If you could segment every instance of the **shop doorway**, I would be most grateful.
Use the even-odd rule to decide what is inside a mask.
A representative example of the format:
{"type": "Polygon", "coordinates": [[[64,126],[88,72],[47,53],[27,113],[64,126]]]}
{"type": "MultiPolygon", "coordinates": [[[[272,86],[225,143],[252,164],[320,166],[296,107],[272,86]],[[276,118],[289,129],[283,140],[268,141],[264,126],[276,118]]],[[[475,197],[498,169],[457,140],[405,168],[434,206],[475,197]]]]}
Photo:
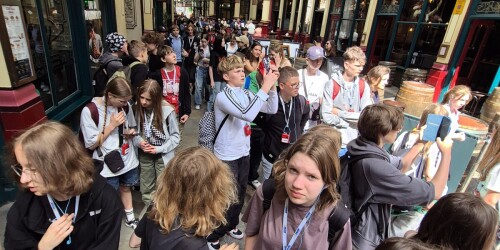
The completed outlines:
{"type": "Polygon", "coordinates": [[[472,22],[468,37],[465,42],[463,50],[457,64],[460,67],[456,84],[463,84],[469,86],[472,90],[484,93],[488,93],[493,83],[495,76],[499,70],[500,60],[500,36],[498,36],[498,32],[500,32],[500,20],[476,20],[472,22]]]}

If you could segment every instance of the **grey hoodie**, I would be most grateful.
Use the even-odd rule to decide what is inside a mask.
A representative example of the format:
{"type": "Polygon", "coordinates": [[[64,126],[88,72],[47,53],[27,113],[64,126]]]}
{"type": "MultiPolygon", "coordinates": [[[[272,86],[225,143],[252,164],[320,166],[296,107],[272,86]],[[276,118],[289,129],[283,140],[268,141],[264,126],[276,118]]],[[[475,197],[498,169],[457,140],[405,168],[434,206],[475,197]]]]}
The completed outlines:
{"type": "Polygon", "coordinates": [[[361,99],[359,91],[360,78],[356,77],[354,81],[354,85],[351,91],[348,90],[347,84],[353,84],[351,83],[346,83],[343,78],[342,72],[337,72],[332,75],[332,79],[325,84],[323,100],[321,108],[321,115],[323,123],[330,125],[332,125],[340,131],[342,135],[342,147],[345,147],[349,142],[357,137],[357,129],[355,121],[357,121],[361,112],[364,108],[372,103],[370,96],[370,89],[368,84],[365,80],[365,86],[361,99]],[[332,80],[336,81],[340,85],[340,89],[335,99],[333,99],[333,92],[334,84],[332,80]],[[341,110],[338,115],[334,115],[332,112],[333,107],[341,110]],[[348,110],[352,108],[352,112],[348,110]]]}
{"type": "Polygon", "coordinates": [[[391,205],[407,206],[412,205],[428,204],[433,200],[435,196],[433,184],[403,174],[400,170],[402,166],[400,158],[395,156],[389,155],[386,151],[375,144],[359,136],[358,138],[350,142],[347,147],[349,154],[356,156],[367,154],[374,154],[380,156],[385,159],[369,158],[362,159],[349,166],[351,170],[353,185],[352,193],[354,202],[353,206],[355,210],[359,211],[364,204],[368,202],[368,207],[361,216],[357,225],[352,225],[353,249],[375,249],[387,236],[387,231],[390,218],[391,205]],[[379,224],[383,232],[379,232],[378,224],[379,224]]]}
{"type": "Polygon", "coordinates": [[[119,69],[123,67],[122,60],[122,59],[114,55],[109,51],[107,51],[99,58],[99,62],[103,65],[107,63],[106,70],[108,77],[110,77],[119,69]]]}

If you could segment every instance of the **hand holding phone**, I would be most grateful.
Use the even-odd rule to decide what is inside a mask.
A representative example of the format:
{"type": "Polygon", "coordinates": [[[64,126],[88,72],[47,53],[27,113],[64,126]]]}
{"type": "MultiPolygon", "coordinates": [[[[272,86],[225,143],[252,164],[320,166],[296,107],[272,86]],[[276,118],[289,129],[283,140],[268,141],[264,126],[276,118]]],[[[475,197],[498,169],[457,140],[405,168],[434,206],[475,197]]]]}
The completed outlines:
{"type": "Polygon", "coordinates": [[[423,134],[422,140],[425,141],[436,141],[436,138],[440,137],[443,141],[450,131],[450,129],[451,121],[449,117],[435,114],[429,114],[427,118],[426,127],[423,134]]]}

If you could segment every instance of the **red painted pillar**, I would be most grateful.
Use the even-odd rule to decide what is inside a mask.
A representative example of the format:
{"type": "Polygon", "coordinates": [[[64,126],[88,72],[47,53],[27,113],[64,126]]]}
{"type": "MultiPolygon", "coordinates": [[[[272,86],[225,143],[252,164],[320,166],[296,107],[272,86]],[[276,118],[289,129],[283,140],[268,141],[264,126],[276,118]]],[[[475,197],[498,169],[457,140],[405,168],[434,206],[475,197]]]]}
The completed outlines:
{"type": "Polygon", "coordinates": [[[0,121],[3,129],[2,133],[6,141],[10,141],[17,133],[37,124],[41,123],[47,120],[43,103],[33,84],[27,84],[27,85],[14,89],[0,90],[0,121]]]}
{"type": "Polygon", "coordinates": [[[444,81],[448,73],[448,65],[434,62],[433,66],[429,71],[426,83],[435,87],[435,90],[433,98],[433,102],[437,102],[439,98],[440,94],[442,90],[444,81]]]}

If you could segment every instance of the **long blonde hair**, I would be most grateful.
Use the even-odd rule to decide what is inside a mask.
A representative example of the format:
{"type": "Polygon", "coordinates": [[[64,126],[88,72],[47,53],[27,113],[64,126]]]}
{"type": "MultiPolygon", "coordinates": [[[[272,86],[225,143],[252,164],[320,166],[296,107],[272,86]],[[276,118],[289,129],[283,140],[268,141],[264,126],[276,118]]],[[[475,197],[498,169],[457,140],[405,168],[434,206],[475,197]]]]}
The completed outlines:
{"type": "Polygon", "coordinates": [[[496,164],[500,163],[500,129],[498,128],[497,128],[491,140],[491,142],[488,148],[479,163],[479,170],[481,174],[481,176],[480,180],[483,181],[485,180],[491,170],[496,164]]]}
{"type": "Polygon", "coordinates": [[[237,202],[236,187],[232,173],[228,166],[217,158],[209,150],[199,147],[190,147],[179,152],[169,162],[157,181],[157,190],[153,196],[153,206],[148,217],[159,224],[163,233],[169,233],[178,226],[185,231],[193,231],[196,236],[204,237],[209,235],[215,229],[221,225],[226,223],[225,217],[225,213],[231,204],[237,202]]]}
{"type": "Polygon", "coordinates": [[[446,92],[443,99],[441,103],[444,104],[448,104],[451,100],[452,99],[458,99],[466,95],[470,96],[469,97],[466,103],[466,104],[472,99],[471,90],[468,86],[464,85],[458,85],[454,87],[446,92]]]}

